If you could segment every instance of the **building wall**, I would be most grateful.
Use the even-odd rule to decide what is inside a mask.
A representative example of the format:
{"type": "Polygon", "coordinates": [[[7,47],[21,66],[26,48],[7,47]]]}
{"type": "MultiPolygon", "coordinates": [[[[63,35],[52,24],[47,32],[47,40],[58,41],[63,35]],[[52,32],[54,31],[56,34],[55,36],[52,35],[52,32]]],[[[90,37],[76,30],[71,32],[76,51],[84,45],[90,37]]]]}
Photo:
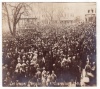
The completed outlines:
{"type": "Polygon", "coordinates": [[[85,22],[96,22],[96,9],[95,5],[87,9],[85,16],[85,22]]]}
{"type": "Polygon", "coordinates": [[[18,24],[18,28],[20,29],[25,28],[23,29],[28,28],[29,28],[29,29],[34,27],[34,25],[37,25],[37,18],[24,18],[20,19],[20,20],[18,24]]]}

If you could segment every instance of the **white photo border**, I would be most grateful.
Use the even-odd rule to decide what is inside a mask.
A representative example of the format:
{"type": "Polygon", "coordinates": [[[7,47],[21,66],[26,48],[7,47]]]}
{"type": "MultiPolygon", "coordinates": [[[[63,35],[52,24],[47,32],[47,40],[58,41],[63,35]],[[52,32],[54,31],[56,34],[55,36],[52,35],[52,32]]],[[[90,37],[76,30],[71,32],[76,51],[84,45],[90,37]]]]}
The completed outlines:
{"type": "MultiPolygon", "coordinates": [[[[97,9],[96,7],[97,13],[96,12],[97,15],[96,20],[97,18],[96,29],[96,35],[97,39],[96,37],[97,41],[95,42],[97,42],[96,46],[97,50],[97,56],[96,60],[97,64],[97,87],[87,87],[90,88],[99,88],[100,89],[99,86],[100,88],[100,68],[99,70],[100,66],[100,0],[0,0],[0,24],[1,22],[0,27],[0,66],[1,64],[0,69],[0,74],[1,72],[0,77],[0,88],[6,88],[4,89],[9,88],[18,88],[20,87],[2,87],[2,2],[96,2],[96,5],[97,9]]],[[[66,87],[58,87],[59,88],[66,88],[66,87]]],[[[29,89],[29,87],[24,87],[25,88],[29,89]]],[[[44,87],[43,88],[44,89],[46,89],[47,87],[44,87]]],[[[86,88],[84,87],[79,87],[82,88],[86,88]]],[[[31,89],[34,87],[30,87],[31,89]]],[[[71,87],[67,87],[68,88],[72,88],[71,87]]],[[[40,87],[37,88],[41,88],[43,87],[40,87]]],[[[51,87],[48,87],[48,89],[49,88],[51,87]]],[[[73,88],[74,88],[76,87],[72,87],[73,88]]],[[[56,88],[55,86],[54,88],[56,88]]],[[[21,89],[22,87],[20,88],[21,89]]]]}

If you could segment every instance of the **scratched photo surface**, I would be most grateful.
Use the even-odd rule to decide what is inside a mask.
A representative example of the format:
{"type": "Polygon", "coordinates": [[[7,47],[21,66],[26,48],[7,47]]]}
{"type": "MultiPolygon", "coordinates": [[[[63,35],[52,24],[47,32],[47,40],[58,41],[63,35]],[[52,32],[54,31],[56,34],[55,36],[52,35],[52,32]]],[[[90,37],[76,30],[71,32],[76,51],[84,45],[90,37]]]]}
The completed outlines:
{"type": "Polygon", "coordinates": [[[97,78],[96,53],[96,3],[92,2],[84,2],[78,3],[65,2],[61,3],[53,2],[12,2],[3,2],[2,5],[2,86],[5,87],[83,87],[87,86],[96,87],[97,85],[97,78]]]}

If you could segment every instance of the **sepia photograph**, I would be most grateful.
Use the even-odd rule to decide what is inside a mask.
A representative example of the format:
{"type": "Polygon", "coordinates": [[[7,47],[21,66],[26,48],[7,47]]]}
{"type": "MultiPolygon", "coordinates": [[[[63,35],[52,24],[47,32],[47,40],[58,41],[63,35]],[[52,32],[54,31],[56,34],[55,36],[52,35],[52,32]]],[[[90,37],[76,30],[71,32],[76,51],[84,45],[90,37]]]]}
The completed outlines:
{"type": "Polygon", "coordinates": [[[97,55],[96,44],[96,9],[96,2],[2,2],[2,57],[2,86],[5,87],[96,87],[97,85],[97,55]]]}

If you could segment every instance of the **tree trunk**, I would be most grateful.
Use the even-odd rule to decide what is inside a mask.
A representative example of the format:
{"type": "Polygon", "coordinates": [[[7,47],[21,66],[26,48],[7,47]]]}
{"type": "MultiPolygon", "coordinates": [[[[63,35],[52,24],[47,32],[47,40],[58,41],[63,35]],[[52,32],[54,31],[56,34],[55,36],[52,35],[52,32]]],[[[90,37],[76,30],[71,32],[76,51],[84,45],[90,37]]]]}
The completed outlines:
{"type": "Polygon", "coordinates": [[[16,37],[16,25],[13,25],[13,36],[16,37]]]}
{"type": "Polygon", "coordinates": [[[13,33],[11,27],[9,15],[6,3],[4,3],[7,14],[8,24],[11,35],[13,35],[13,33]]]}

